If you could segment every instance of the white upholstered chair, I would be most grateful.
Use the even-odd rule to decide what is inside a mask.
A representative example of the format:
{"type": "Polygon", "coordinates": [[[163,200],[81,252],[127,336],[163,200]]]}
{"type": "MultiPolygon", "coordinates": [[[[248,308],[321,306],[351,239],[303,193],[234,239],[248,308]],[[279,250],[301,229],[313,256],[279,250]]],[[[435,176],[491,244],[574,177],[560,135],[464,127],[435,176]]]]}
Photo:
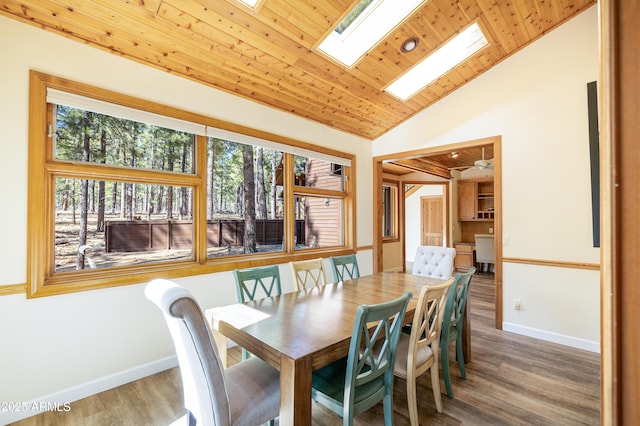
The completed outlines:
{"type": "Polygon", "coordinates": [[[484,266],[486,265],[486,272],[493,272],[495,263],[494,234],[476,234],[475,238],[476,262],[478,271],[481,272],[485,270],[484,266]]]}
{"type": "Polygon", "coordinates": [[[454,248],[441,247],[437,246],[419,246],[416,253],[413,266],[413,275],[420,275],[445,280],[450,278],[453,272],[454,258],[456,253],[454,248]]]}
{"type": "Polygon", "coordinates": [[[279,415],[280,393],[280,377],[278,371],[256,357],[241,362],[225,370],[218,355],[211,331],[198,304],[186,289],[168,280],[157,279],[150,282],[145,289],[145,296],[159,307],[163,314],[172,336],[177,354],[183,386],[185,407],[188,411],[186,419],[189,425],[218,426],[245,425],[256,425],[268,422],[279,415]]]}

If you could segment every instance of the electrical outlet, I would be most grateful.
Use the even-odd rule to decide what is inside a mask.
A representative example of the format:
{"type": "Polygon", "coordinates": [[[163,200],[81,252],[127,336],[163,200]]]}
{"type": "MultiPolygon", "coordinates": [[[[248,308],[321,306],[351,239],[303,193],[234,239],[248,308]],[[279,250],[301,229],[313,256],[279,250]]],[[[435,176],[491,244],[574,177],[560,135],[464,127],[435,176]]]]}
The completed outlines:
{"type": "Polygon", "coordinates": [[[509,236],[507,235],[503,235],[503,244],[504,246],[508,246],[510,242],[509,236]]]}
{"type": "Polygon", "coordinates": [[[493,234],[493,227],[490,227],[488,231],[489,231],[489,234],[493,234]]]}
{"type": "Polygon", "coordinates": [[[514,303],[513,305],[515,310],[519,311],[522,310],[522,301],[519,299],[514,299],[514,303]]]}

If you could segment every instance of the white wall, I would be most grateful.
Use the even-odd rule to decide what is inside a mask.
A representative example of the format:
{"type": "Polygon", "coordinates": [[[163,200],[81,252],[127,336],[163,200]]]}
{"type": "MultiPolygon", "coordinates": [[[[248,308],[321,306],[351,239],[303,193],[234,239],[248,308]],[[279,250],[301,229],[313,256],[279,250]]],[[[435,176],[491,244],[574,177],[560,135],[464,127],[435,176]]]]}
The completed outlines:
{"type": "MultiPolygon", "coordinates": [[[[26,246],[28,131],[28,86],[29,70],[36,70],[270,132],[355,154],[357,167],[357,246],[370,246],[372,242],[371,142],[177,77],[0,16],[0,52],[2,65],[0,83],[0,116],[2,131],[0,150],[3,154],[0,180],[3,184],[4,207],[0,215],[0,286],[24,283],[26,279],[26,246]]],[[[28,402],[41,399],[60,403],[82,397],[165,368],[175,363],[172,345],[160,314],[143,296],[143,284],[29,300],[23,295],[0,296],[0,328],[2,339],[0,401],[28,402]]],[[[231,272],[176,280],[191,290],[204,308],[236,302],[231,272]]],[[[372,273],[372,250],[365,250],[357,254],[362,274],[372,273]]],[[[0,424],[33,414],[29,413],[0,413],[0,424]]],[[[284,291],[293,290],[289,270],[281,267],[284,291]]]]}
{"type": "MultiPolygon", "coordinates": [[[[599,263],[599,249],[592,247],[586,83],[598,79],[598,26],[596,5],[569,21],[405,123],[374,141],[373,154],[378,156],[500,135],[502,140],[503,180],[503,235],[509,239],[509,244],[503,246],[503,257],[590,263],[599,263]]],[[[597,351],[599,346],[599,271],[504,263],[504,329],[597,351]],[[520,298],[526,309],[520,312],[513,310],[512,298],[520,298]]]]}
{"type": "Polygon", "coordinates": [[[432,196],[443,195],[443,185],[424,185],[405,200],[405,225],[406,229],[405,238],[405,250],[407,262],[414,262],[416,252],[418,247],[421,243],[421,197],[426,196],[432,196]]]}

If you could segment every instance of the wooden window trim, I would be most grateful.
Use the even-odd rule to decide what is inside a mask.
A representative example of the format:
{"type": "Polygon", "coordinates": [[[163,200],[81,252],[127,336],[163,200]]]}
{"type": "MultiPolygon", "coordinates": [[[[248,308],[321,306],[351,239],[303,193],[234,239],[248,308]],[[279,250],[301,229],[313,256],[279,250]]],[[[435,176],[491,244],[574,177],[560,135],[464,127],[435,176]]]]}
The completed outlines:
{"type": "Polygon", "coordinates": [[[355,206],[355,156],[342,152],[200,115],[38,72],[30,71],[28,188],[27,273],[26,293],[29,298],[146,282],[157,277],[174,278],[227,271],[233,269],[275,264],[298,260],[355,253],[356,229],[355,206]],[[207,259],[206,228],[201,222],[206,221],[206,136],[196,136],[196,173],[187,175],[158,171],[119,169],[118,181],[149,182],[171,185],[181,184],[193,188],[193,253],[193,260],[170,261],[92,270],[54,273],[53,257],[54,235],[53,181],[55,176],[113,178],[110,168],[102,166],[97,173],[91,165],[75,165],[70,162],[52,161],[52,144],[48,135],[48,118],[51,114],[47,107],[46,96],[47,87],[172,117],[309,150],[350,160],[352,167],[345,167],[345,191],[333,191],[293,186],[293,154],[285,154],[285,221],[286,237],[284,251],[207,259]],[[344,204],[343,238],[344,244],[338,247],[318,248],[294,251],[293,193],[340,198],[344,204]]]}

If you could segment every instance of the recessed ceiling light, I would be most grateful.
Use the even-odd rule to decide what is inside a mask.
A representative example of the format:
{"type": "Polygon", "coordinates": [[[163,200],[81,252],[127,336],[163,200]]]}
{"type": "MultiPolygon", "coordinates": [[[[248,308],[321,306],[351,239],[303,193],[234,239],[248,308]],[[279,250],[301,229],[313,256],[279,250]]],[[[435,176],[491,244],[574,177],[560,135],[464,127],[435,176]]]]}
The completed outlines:
{"type": "Polygon", "coordinates": [[[387,87],[386,91],[390,93],[404,101],[453,68],[488,44],[487,40],[477,23],[474,23],[429,56],[420,62],[387,87]]]}
{"type": "Polygon", "coordinates": [[[405,53],[411,52],[412,51],[417,47],[419,43],[419,39],[416,37],[412,37],[403,42],[401,46],[401,51],[405,53]]]}

